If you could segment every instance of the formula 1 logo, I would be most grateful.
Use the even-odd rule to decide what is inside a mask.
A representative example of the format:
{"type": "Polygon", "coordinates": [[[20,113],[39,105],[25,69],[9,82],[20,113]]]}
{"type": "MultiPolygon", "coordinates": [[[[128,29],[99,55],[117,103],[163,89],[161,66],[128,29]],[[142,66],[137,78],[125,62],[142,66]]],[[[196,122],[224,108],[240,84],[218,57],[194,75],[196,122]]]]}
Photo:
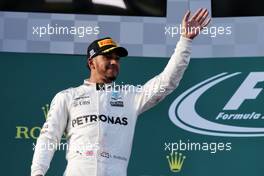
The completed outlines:
{"type": "Polygon", "coordinates": [[[169,116],[172,122],[177,126],[185,130],[195,133],[206,135],[236,137],[251,137],[264,136],[264,93],[263,88],[264,76],[264,72],[251,72],[247,74],[239,72],[234,73],[222,73],[209,78],[195,85],[184,92],[174,100],[169,109],[169,116]]]}

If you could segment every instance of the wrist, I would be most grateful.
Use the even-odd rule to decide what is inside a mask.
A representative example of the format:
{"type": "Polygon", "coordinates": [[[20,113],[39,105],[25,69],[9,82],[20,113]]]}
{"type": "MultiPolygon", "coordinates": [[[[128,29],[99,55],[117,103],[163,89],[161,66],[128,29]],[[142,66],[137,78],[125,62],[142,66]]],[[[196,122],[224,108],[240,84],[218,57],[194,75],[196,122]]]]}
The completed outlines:
{"type": "Polygon", "coordinates": [[[192,42],[193,40],[194,39],[184,35],[181,35],[180,38],[189,42],[192,42]]]}
{"type": "Polygon", "coordinates": [[[194,36],[189,36],[186,34],[182,34],[181,37],[183,37],[187,39],[193,40],[194,38],[194,36]]]}

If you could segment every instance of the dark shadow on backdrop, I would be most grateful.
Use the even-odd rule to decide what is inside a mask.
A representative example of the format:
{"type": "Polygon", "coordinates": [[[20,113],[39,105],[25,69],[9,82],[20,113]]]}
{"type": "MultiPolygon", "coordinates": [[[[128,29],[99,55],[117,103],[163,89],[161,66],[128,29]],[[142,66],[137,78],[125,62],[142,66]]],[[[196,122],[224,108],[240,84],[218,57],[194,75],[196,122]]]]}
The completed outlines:
{"type": "Polygon", "coordinates": [[[72,2],[60,2],[47,2],[44,0],[0,0],[0,10],[3,11],[29,12],[37,12],[60,13],[84,14],[110,15],[131,16],[147,16],[166,17],[167,0],[132,0],[134,1],[128,0],[123,0],[127,7],[127,9],[106,5],[93,4],[91,0],[72,0],[72,2]]]}
{"type": "Polygon", "coordinates": [[[264,1],[262,0],[251,0],[247,1],[239,0],[212,0],[211,4],[212,10],[212,16],[215,17],[237,17],[256,16],[264,16],[264,1]]]}

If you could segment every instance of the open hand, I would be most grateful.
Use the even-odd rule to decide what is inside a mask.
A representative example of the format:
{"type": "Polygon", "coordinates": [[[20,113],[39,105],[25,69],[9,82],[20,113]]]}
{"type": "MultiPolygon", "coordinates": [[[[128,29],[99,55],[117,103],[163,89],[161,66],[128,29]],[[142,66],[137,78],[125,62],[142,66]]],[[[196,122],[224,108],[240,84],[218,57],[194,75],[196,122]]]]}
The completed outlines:
{"type": "Polygon", "coordinates": [[[199,8],[191,18],[190,15],[191,17],[191,12],[189,11],[186,13],[182,21],[182,36],[187,38],[192,39],[196,37],[202,30],[204,27],[208,25],[211,19],[212,18],[207,18],[209,14],[208,10],[207,9],[199,8]]]}

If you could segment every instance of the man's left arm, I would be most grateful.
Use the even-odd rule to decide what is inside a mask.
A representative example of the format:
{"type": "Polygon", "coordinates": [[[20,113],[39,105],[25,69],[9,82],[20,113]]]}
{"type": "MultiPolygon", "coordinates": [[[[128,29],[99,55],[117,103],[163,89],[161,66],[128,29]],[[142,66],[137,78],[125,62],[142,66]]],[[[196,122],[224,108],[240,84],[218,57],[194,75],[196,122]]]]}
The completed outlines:
{"type": "Polygon", "coordinates": [[[182,21],[183,31],[182,36],[177,44],[176,48],[167,65],[163,71],[158,75],[147,82],[143,87],[143,91],[137,94],[135,101],[136,105],[137,113],[138,115],[143,112],[152,107],[162,100],[169,94],[178,86],[181,79],[189,63],[191,51],[191,47],[192,39],[194,39],[205,26],[207,26],[210,21],[210,18],[207,20],[208,12],[206,9],[199,9],[190,19],[190,12],[188,11],[185,15],[182,21]]]}

